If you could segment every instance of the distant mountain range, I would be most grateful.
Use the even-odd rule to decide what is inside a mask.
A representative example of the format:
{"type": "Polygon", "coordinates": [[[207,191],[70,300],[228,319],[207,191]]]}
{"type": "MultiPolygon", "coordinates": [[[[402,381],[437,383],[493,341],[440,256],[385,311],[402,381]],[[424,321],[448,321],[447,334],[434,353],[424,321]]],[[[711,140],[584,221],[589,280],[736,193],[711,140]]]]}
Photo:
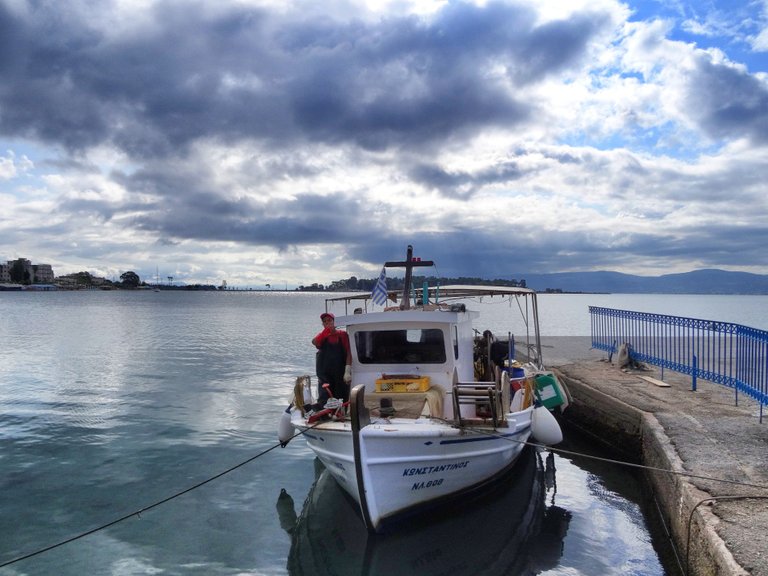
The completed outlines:
{"type": "Polygon", "coordinates": [[[684,273],[668,274],[654,277],[640,276],[606,271],[519,275],[526,280],[527,287],[540,291],[550,290],[568,292],[608,293],[715,294],[768,294],[768,276],[742,272],[734,272],[715,269],[705,269],[684,273]]]}

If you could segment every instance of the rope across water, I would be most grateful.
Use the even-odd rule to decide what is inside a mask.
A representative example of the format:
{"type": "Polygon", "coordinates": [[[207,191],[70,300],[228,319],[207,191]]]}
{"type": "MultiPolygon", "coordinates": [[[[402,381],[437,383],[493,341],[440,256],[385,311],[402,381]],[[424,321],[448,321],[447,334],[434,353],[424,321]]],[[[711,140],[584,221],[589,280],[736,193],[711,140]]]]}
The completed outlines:
{"type": "MultiPolygon", "coordinates": [[[[255,455],[202,481],[135,511],[61,541],[22,555],[7,561],[0,563],[0,569],[71,543],[135,517],[140,518],[141,514],[149,511],[208,484],[254,461],[281,446],[279,442],[255,455]]],[[[768,486],[764,486],[753,484],[692,474],[680,471],[669,470],[653,467],[556,448],[546,446],[533,442],[524,442],[511,438],[498,435],[504,440],[521,443],[538,448],[546,449],[556,453],[564,454],[592,459],[613,464],[666,473],[754,488],[768,492],[768,486]]],[[[768,499],[768,495],[755,495],[753,496],[723,496],[719,499],[744,499],[751,498],[768,499]]],[[[293,435],[285,444],[323,423],[319,422],[293,435]]],[[[718,499],[718,497],[701,500],[694,508],[691,513],[701,504],[718,499]]],[[[476,432],[488,435],[488,430],[476,432]]],[[[470,428],[464,428],[468,431],[475,432],[470,428]]]]}

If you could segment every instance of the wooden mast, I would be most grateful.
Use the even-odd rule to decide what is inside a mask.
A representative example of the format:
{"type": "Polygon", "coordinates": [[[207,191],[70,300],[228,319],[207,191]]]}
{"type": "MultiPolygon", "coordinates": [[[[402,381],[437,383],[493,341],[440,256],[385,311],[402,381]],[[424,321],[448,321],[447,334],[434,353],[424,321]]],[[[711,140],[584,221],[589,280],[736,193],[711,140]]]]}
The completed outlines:
{"type": "Polygon", "coordinates": [[[412,269],[416,267],[433,266],[433,261],[422,261],[420,258],[414,259],[412,255],[413,251],[412,245],[407,245],[407,253],[405,261],[399,261],[385,262],[384,267],[400,267],[405,268],[405,275],[402,302],[401,303],[401,309],[410,309],[410,300],[409,295],[412,276],[412,269]]]}

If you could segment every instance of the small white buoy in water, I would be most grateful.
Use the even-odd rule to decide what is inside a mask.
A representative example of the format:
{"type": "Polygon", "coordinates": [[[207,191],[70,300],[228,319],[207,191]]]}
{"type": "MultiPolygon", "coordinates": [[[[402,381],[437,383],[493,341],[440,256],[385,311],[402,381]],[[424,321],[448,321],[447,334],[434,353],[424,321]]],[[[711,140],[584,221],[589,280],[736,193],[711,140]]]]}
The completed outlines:
{"type": "Polygon", "coordinates": [[[531,432],[534,439],[546,445],[554,445],[560,443],[563,439],[562,432],[558,422],[545,406],[538,406],[532,411],[531,432]]]}
{"type": "Polygon", "coordinates": [[[290,408],[287,410],[282,412],[278,427],[278,438],[282,447],[285,447],[292,437],[293,435],[293,427],[291,423],[291,419],[290,408]]]}

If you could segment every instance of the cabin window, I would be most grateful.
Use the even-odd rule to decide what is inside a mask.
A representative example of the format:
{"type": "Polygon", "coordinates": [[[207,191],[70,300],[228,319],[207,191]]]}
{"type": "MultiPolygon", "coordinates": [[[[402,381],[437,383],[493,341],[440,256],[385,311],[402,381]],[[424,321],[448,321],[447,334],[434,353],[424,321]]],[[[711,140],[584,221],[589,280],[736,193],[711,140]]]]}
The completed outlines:
{"type": "Polygon", "coordinates": [[[408,330],[391,330],[359,331],[355,333],[355,345],[359,361],[363,364],[388,364],[392,363],[403,364],[440,364],[446,362],[446,355],[443,331],[439,329],[410,329],[408,330]]]}

